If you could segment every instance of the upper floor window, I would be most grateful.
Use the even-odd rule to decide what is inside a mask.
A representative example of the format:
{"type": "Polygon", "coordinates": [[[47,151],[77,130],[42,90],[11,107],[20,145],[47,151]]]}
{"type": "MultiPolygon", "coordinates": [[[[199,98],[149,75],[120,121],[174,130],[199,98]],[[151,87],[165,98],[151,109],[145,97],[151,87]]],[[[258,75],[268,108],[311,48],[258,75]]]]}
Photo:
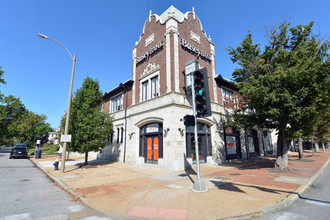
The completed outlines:
{"type": "Polygon", "coordinates": [[[157,76],[151,79],[151,98],[153,98],[159,96],[159,89],[158,76],[157,76]]]}
{"type": "Polygon", "coordinates": [[[233,100],[233,92],[229,90],[222,88],[223,101],[223,105],[226,105],[224,106],[231,104],[231,103],[233,100]]]}
{"type": "Polygon", "coordinates": [[[118,111],[122,109],[123,108],[122,103],[122,94],[119,95],[115,97],[111,98],[111,102],[110,113],[113,113],[118,111]]]}
{"type": "Polygon", "coordinates": [[[147,82],[142,83],[142,101],[148,100],[149,81],[145,81],[147,82]]]}
{"type": "Polygon", "coordinates": [[[142,97],[141,95],[142,99],[140,100],[145,101],[149,99],[154,98],[159,96],[159,79],[158,75],[157,75],[153,77],[146,80],[147,81],[142,82],[142,87],[141,91],[142,97]]]}

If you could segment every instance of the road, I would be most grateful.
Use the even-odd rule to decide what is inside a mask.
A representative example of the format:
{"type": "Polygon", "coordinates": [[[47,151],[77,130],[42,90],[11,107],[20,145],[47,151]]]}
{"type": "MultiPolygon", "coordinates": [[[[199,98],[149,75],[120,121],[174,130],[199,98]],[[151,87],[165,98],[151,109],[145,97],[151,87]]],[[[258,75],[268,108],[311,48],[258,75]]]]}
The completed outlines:
{"type": "Polygon", "coordinates": [[[72,201],[72,200],[69,194],[58,187],[38,168],[28,159],[9,159],[9,151],[0,150],[0,204],[0,220],[7,220],[16,219],[20,220],[25,219],[94,219],[111,219],[87,207],[80,203],[72,201]]]}
{"type": "Polygon", "coordinates": [[[269,219],[276,220],[311,220],[315,219],[320,220],[326,220],[330,219],[330,167],[329,165],[318,179],[312,186],[309,191],[307,191],[296,201],[290,206],[284,209],[277,212],[264,215],[257,219],[264,220],[271,220],[269,219]]]}

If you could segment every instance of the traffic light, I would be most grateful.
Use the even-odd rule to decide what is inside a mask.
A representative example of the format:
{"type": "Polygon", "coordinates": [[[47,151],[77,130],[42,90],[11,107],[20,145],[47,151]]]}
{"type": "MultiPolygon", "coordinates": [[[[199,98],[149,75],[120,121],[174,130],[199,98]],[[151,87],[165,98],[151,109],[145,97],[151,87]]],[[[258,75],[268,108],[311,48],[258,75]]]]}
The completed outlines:
{"type": "Polygon", "coordinates": [[[193,72],[194,81],[194,85],[195,95],[196,117],[201,118],[209,116],[211,116],[212,112],[211,113],[210,99],[208,83],[207,67],[202,69],[199,69],[193,72]]]}
{"type": "Polygon", "coordinates": [[[185,115],[184,118],[184,125],[187,126],[195,126],[195,117],[192,115],[185,115]]]}

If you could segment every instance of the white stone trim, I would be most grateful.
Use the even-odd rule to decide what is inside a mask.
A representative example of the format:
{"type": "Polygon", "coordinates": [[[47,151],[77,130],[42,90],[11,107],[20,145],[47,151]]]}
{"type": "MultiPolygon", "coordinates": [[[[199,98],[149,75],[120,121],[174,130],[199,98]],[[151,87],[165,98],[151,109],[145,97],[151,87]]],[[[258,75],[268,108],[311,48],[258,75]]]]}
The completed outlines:
{"type": "MultiPolygon", "coordinates": [[[[133,67],[132,73],[133,71],[133,79],[136,83],[136,47],[134,47],[133,50],[133,54],[132,59],[133,59],[132,63],[133,67]]],[[[132,89],[132,105],[136,104],[135,103],[135,88],[136,84],[133,84],[132,89]]]]}
{"type": "Polygon", "coordinates": [[[146,77],[155,72],[158,70],[160,70],[160,68],[159,64],[154,64],[156,63],[152,64],[150,62],[144,70],[141,76],[140,75],[140,80],[141,80],[146,77]]]}
{"type": "Polygon", "coordinates": [[[180,83],[179,66],[179,37],[177,32],[175,30],[174,35],[174,60],[175,78],[175,90],[176,92],[180,92],[180,83]]]}
{"type": "Polygon", "coordinates": [[[191,34],[191,40],[192,40],[197,43],[200,44],[201,44],[200,40],[200,36],[192,31],[191,30],[190,36],[191,34]]]}
{"type": "Polygon", "coordinates": [[[216,78],[215,61],[215,46],[212,44],[210,44],[211,53],[212,65],[212,79],[214,95],[214,102],[218,103],[218,99],[217,86],[215,79],[216,78]]]}
{"type": "Polygon", "coordinates": [[[154,43],[154,33],[149,36],[149,37],[145,39],[145,47],[149,46],[153,41],[154,43]]]}
{"type": "Polygon", "coordinates": [[[166,35],[166,88],[166,93],[171,92],[171,57],[170,40],[170,35],[168,32],[166,35]]]}

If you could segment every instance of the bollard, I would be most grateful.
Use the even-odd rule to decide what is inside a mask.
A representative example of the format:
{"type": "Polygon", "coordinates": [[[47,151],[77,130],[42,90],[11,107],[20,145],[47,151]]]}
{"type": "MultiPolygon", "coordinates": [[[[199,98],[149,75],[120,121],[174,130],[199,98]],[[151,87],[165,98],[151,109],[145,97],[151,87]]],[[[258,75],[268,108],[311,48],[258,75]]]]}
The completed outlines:
{"type": "Polygon", "coordinates": [[[35,159],[40,159],[41,157],[41,155],[42,151],[40,149],[36,151],[35,159]]]}
{"type": "Polygon", "coordinates": [[[60,160],[56,159],[53,165],[54,165],[54,170],[58,170],[59,162],[59,161],[60,160]]]}

